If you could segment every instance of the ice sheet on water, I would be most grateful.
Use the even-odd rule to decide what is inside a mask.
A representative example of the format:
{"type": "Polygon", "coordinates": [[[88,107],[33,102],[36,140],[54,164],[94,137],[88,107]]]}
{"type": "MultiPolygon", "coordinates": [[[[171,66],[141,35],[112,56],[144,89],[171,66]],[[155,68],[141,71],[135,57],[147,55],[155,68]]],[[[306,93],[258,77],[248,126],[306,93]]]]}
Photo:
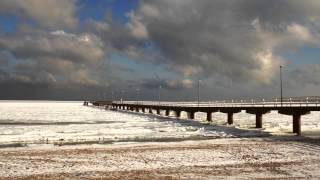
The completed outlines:
{"type": "MultiPolygon", "coordinates": [[[[133,141],[144,141],[183,139],[189,139],[203,137],[231,137],[252,136],[261,135],[261,131],[247,130],[243,130],[229,126],[225,126],[226,122],[226,115],[221,113],[215,113],[213,116],[214,125],[209,125],[200,121],[195,121],[167,118],[151,115],[144,115],[132,113],[125,113],[113,111],[107,111],[103,109],[82,106],[82,102],[63,102],[21,101],[1,101],[0,106],[0,144],[23,142],[30,143],[40,143],[55,142],[66,141],[75,143],[86,141],[94,142],[133,141]]],[[[264,126],[267,131],[282,131],[286,132],[291,130],[291,116],[279,115],[276,111],[264,116],[264,126]]],[[[319,131],[320,123],[320,113],[313,113],[303,117],[302,126],[302,130],[308,130],[319,131]]],[[[249,128],[254,126],[255,121],[254,116],[242,112],[234,115],[235,126],[242,128],[249,128]]],[[[205,114],[197,113],[195,117],[199,120],[205,120],[205,114]]]]}
{"type": "Polygon", "coordinates": [[[210,130],[200,130],[203,125],[196,125],[190,121],[180,121],[152,116],[147,116],[127,113],[123,113],[96,108],[84,107],[81,102],[50,102],[10,101],[5,102],[0,102],[0,143],[4,144],[8,143],[25,142],[30,143],[51,141],[70,141],[74,142],[81,141],[119,141],[148,139],[149,140],[155,139],[186,138],[204,136],[207,134],[219,136],[223,134],[219,132],[210,132],[210,130]]]}

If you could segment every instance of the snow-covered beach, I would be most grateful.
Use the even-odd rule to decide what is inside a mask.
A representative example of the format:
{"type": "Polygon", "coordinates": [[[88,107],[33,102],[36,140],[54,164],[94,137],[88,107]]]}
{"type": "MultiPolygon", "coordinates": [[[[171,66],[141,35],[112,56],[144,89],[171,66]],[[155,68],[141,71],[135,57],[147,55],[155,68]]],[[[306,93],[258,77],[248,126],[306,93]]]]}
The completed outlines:
{"type": "Polygon", "coordinates": [[[263,129],[254,130],[254,117],[243,112],[234,115],[236,125],[230,126],[226,125],[226,116],[221,113],[215,113],[211,125],[204,121],[205,114],[196,114],[196,121],[183,119],[165,118],[153,115],[108,111],[102,109],[82,106],[80,102],[10,101],[2,101],[0,108],[0,146],[0,178],[45,178],[49,179],[67,177],[75,178],[84,177],[99,178],[103,177],[119,179],[142,178],[146,179],[155,178],[171,179],[190,178],[286,178],[319,178],[320,156],[320,141],[319,137],[320,127],[320,113],[314,112],[302,117],[302,131],[305,137],[294,136],[291,132],[291,117],[282,115],[272,112],[264,116],[263,129]]]}
{"type": "Polygon", "coordinates": [[[316,179],[320,177],[319,167],[320,169],[320,141],[292,138],[279,139],[275,138],[221,138],[223,139],[176,142],[158,143],[145,143],[80,146],[71,146],[53,147],[49,146],[33,148],[4,149],[0,150],[1,167],[0,178],[34,178],[45,179],[78,178],[82,177],[93,178],[120,179],[203,179],[246,179],[251,178],[292,179],[307,178],[316,179]]]}

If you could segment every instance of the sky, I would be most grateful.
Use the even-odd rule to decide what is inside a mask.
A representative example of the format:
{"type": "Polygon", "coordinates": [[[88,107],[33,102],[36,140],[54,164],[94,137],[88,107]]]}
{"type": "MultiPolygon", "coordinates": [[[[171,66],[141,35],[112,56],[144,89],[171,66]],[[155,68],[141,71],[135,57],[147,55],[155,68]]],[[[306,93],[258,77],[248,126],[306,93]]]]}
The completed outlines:
{"type": "Polygon", "coordinates": [[[204,101],[230,99],[251,99],[274,98],[280,96],[279,66],[283,66],[283,91],[285,97],[300,96],[318,96],[320,91],[320,0],[227,0],[102,0],[0,0],[0,99],[55,100],[95,100],[99,99],[130,100],[158,100],[160,95],[161,100],[186,101],[197,100],[198,82],[200,82],[200,99],[204,101]]]}

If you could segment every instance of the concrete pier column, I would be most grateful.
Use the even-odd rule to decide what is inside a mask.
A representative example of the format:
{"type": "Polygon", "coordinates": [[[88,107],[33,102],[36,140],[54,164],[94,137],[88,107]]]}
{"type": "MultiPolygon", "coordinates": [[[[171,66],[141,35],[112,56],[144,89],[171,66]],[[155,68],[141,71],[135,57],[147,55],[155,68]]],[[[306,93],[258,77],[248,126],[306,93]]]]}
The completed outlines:
{"type": "Polygon", "coordinates": [[[139,108],[137,106],[135,110],[137,111],[135,112],[139,112],[139,108]]]}
{"type": "Polygon", "coordinates": [[[228,112],[227,115],[228,116],[227,120],[229,125],[233,124],[233,112],[228,112]]]}
{"type": "Polygon", "coordinates": [[[179,118],[181,117],[181,111],[176,111],[176,117],[179,118]]]}
{"type": "Polygon", "coordinates": [[[187,112],[187,118],[190,119],[194,119],[195,112],[187,112]]]}
{"type": "Polygon", "coordinates": [[[207,121],[212,121],[212,112],[207,112],[207,121]]]}
{"type": "Polygon", "coordinates": [[[262,128],[262,113],[256,113],[256,128],[262,128]]]}
{"type": "Polygon", "coordinates": [[[293,114],[293,133],[296,133],[297,135],[301,135],[301,114],[293,114]]]}
{"type": "Polygon", "coordinates": [[[170,110],[165,110],[165,115],[168,116],[170,115],[170,110]]]}
{"type": "Polygon", "coordinates": [[[152,114],[153,113],[152,108],[149,108],[149,113],[152,114]]]}
{"type": "Polygon", "coordinates": [[[142,112],[145,113],[145,108],[142,108],[142,112]]]}
{"type": "Polygon", "coordinates": [[[160,115],[160,109],[156,109],[158,115],[160,115]]]}

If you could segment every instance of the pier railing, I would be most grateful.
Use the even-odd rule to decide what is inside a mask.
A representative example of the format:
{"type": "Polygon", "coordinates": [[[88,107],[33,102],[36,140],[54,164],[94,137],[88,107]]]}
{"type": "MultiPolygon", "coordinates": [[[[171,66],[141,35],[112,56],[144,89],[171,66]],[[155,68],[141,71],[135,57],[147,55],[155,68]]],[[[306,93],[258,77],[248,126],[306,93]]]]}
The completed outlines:
{"type": "Polygon", "coordinates": [[[283,102],[275,101],[259,101],[254,100],[250,101],[218,101],[196,102],[183,102],[155,101],[113,101],[113,103],[118,104],[146,105],[159,106],[175,106],[175,107],[179,106],[184,107],[320,107],[320,101],[287,101],[283,102]]]}
{"type": "Polygon", "coordinates": [[[175,116],[180,119],[182,111],[187,112],[188,119],[195,119],[195,112],[203,112],[207,114],[207,121],[212,121],[212,113],[217,112],[227,113],[227,124],[233,124],[233,114],[243,111],[247,113],[256,115],[256,128],[262,128],[262,116],[274,110],[278,111],[278,113],[286,115],[291,115],[293,119],[293,132],[299,135],[301,134],[301,116],[311,113],[311,111],[320,111],[320,98],[310,98],[308,97],[304,99],[302,98],[286,98],[281,101],[278,99],[264,100],[266,99],[256,100],[243,100],[237,101],[233,100],[217,101],[197,101],[181,102],[159,101],[113,101],[106,104],[99,102],[93,102],[94,105],[102,106],[106,105],[106,108],[111,108],[114,110],[119,109],[128,111],[132,111],[146,113],[148,108],[148,112],[152,114],[156,111],[156,114],[161,115],[161,111],[165,111],[165,116],[170,116],[170,112],[174,112],[175,116]]]}

